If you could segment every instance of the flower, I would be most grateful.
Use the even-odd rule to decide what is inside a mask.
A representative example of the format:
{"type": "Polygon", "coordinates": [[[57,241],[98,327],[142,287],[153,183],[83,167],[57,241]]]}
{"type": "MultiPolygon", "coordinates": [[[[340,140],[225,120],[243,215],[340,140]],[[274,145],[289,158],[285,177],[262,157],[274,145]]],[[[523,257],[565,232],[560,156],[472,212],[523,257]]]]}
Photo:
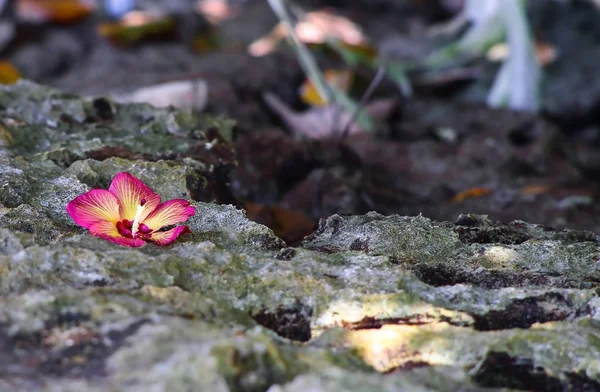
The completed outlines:
{"type": "Polygon", "coordinates": [[[89,230],[91,234],[123,246],[138,247],[144,245],[148,240],[162,246],[172,242],[181,234],[191,232],[187,226],[179,226],[167,229],[167,227],[183,222],[195,214],[195,209],[188,201],[181,199],[175,199],[160,203],[160,196],[153,191],[139,179],[126,172],[121,172],[115,176],[108,190],[100,189],[93,189],[75,198],[67,204],[66,209],[71,218],[79,225],[89,230]]]}

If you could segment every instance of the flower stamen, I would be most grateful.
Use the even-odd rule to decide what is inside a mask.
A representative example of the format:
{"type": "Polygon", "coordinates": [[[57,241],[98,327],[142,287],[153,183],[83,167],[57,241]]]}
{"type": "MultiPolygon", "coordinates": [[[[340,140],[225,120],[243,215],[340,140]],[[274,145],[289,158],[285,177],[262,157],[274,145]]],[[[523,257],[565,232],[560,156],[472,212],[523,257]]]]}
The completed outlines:
{"type": "Polygon", "coordinates": [[[137,207],[135,216],[133,221],[131,230],[132,236],[134,239],[136,237],[136,233],[138,232],[140,221],[141,216],[144,210],[144,205],[146,202],[145,198],[144,200],[143,198],[140,203],[137,207]]]}

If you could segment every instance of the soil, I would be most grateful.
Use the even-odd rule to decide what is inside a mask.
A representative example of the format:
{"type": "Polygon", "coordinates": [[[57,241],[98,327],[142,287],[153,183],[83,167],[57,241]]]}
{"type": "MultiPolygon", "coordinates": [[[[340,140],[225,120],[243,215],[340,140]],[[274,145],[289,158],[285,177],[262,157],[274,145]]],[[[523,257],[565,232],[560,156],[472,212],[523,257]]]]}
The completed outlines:
{"type": "MultiPolygon", "coordinates": [[[[309,140],[293,134],[263,100],[263,94],[270,91],[295,110],[307,110],[297,91],[305,78],[292,50],[283,42],[274,53],[258,58],[247,54],[248,45],[270,31],[277,21],[266,2],[259,0],[239,2],[239,15],[215,27],[189,9],[193,2],[140,2],[141,7],[181,4],[181,9],[169,9],[178,19],[176,34],[121,48],[96,34],[97,16],[69,25],[18,25],[17,39],[5,53],[27,78],[71,92],[86,95],[109,95],[168,80],[201,78],[207,82],[209,91],[206,112],[235,118],[234,141],[238,164],[226,177],[235,203],[245,207],[252,218],[273,228],[282,238],[292,245],[314,230],[319,219],[335,214],[362,214],[372,210],[385,214],[422,215],[438,220],[455,220],[463,213],[487,214],[494,221],[522,220],[538,224],[599,232],[598,174],[600,170],[600,78],[596,78],[600,54],[600,13],[588,2],[528,2],[535,36],[558,49],[558,60],[544,68],[543,112],[534,114],[485,107],[485,95],[499,65],[478,60],[433,78],[411,75],[415,90],[414,97],[404,99],[391,81],[385,79],[377,89],[374,98],[394,99],[395,107],[376,134],[358,133],[341,140],[337,135],[327,140],[309,140]],[[197,36],[205,37],[213,46],[201,51],[189,49],[197,36]]],[[[436,1],[297,1],[306,11],[328,7],[360,24],[375,47],[387,47],[403,56],[417,56],[432,50],[432,42],[423,31],[451,17],[451,12],[436,1]]],[[[327,51],[314,51],[322,67],[342,66],[341,60],[327,51]]],[[[360,69],[356,72],[367,82],[375,75],[373,70],[360,69]]]]}

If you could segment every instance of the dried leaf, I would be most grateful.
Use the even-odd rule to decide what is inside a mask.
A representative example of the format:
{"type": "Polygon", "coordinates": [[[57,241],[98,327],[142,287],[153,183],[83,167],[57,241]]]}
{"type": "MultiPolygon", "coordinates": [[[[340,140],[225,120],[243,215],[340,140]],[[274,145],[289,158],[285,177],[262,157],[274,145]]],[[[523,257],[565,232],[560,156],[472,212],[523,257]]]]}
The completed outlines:
{"type": "MultiPolygon", "coordinates": [[[[366,37],[359,26],[355,24],[345,17],[338,16],[327,10],[322,10],[306,13],[303,19],[298,22],[294,29],[296,34],[301,41],[308,44],[322,44],[332,39],[343,43],[347,45],[358,46],[369,45],[366,37]]],[[[288,36],[288,32],[284,24],[280,23],[273,28],[270,33],[251,44],[248,49],[249,53],[254,56],[263,56],[271,53],[280,41],[288,36]]]]}
{"type": "Polygon", "coordinates": [[[21,79],[21,75],[19,71],[8,61],[0,60],[0,84],[12,84],[16,82],[21,79]]]}
{"type": "MultiPolygon", "coordinates": [[[[295,112],[290,108],[275,95],[267,92],[264,96],[265,101],[272,110],[278,114],[289,129],[295,134],[304,136],[313,139],[324,139],[341,135],[341,133],[347,125],[351,121],[354,114],[343,111],[339,106],[333,105],[312,108],[303,112],[295,112]]],[[[364,110],[375,120],[381,120],[386,118],[396,108],[397,104],[396,100],[392,99],[382,99],[374,101],[366,106],[364,110]]],[[[366,131],[361,128],[358,122],[352,122],[348,129],[350,134],[354,134],[366,131]]]]}
{"type": "MultiPolygon", "coordinates": [[[[353,79],[352,71],[345,69],[338,70],[334,69],[324,71],[324,77],[328,85],[334,86],[344,93],[348,92],[352,83],[353,79]]],[[[323,106],[327,103],[319,94],[312,81],[307,79],[300,88],[300,93],[302,101],[307,104],[315,106],[323,106]]]]}
{"type": "Polygon", "coordinates": [[[271,206],[248,202],[244,204],[249,219],[267,226],[273,230],[276,235],[288,243],[294,243],[300,240],[307,235],[314,231],[317,223],[303,214],[290,210],[276,206],[271,206]]]}
{"type": "Polygon", "coordinates": [[[175,21],[170,17],[166,15],[139,11],[132,11],[127,14],[117,22],[99,24],[97,30],[100,35],[110,39],[116,43],[122,45],[131,45],[139,42],[145,39],[159,37],[173,32],[175,28],[175,21]]]}
{"type": "Polygon", "coordinates": [[[217,25],[238,15],[239,13],[239,6],[230,5],[226,0],[199,0],[196,5],[196,11],[205,17],[208,22],[214,25],[217,25]]]}
{"type": "Polygon", "coordinates": [[[489,188],[481,187],[474,187],[461,192],[457,194],[452,198],[452,202],[456,203],[461,202],[467,199],[478,198],[489,195],[493,192],[489,188]]]}
{"type": "Polygon", "coordinates": [[[519,189],[518,193],[521,195],[537,195],[546,193],[550,191],[551,189],[549,186],[545,185],[528,185],[519,189]]]}
{"type": "Polygon", "coordinates": [[[207,83],[202,80],[185,80],[183,81],[176,81],[153,85],[141,88],[131,93],[118,95],[113,97],[114,100],[120,102],[126,102],[147,103],[157,107],[164,107],[173,106],[182,109],[189,109],[202,110],[206,105],[208,93],[207,83]]]}
{"type": "Polygon", "coordinates": [[[95,6],[91,1],[81,0],[18,0],[16,4],[16,13],[19,19],[38,22],[72,23],[80,20],[88,16],[95,11],[95,6]]]}

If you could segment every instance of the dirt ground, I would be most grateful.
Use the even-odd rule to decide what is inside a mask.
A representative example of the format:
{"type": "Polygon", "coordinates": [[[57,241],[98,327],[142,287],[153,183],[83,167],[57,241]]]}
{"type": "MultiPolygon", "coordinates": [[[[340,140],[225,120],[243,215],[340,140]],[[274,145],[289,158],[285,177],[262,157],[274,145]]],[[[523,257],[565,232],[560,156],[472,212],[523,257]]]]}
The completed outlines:
{"type": "MultiPolygon", "coordinates": [[[[130,91],[149,84],[172,80],[200,78],[207,82],[209,92],[206,112],[235,118],[234,141],[238,164],[228,175],[228,185],[237,204],[246,208],[250,217],[268,225],[291,244],[312,231],[319,219],[334,214],[362,214],[372,210],[385,214],[422,215],[438,220],[456,220],[461,213],[483,213],[498,221],[522,220],[534,223],[599,232],[598,174],[600,170],[600,81],[598,67],[600,60],[600,12],[585,2],[564,3],[536,0],[529,4],[535,38],[556,47],[558,59],[544,68],[543,110],[539,115],[485,107],[485,95],[499,66],[481,59],[459,69],[469,71],[458,78],[449,72],[431,80],[410,74],[415,90],[414,97],[404,99],[391,81],[385,79],[377,89],[374,98],[392,99],[393,107],[375,134],[353,134],[345,139],[311,140],[294,135],[264,101],[264,92],[275,94],[295,111],[308,110],[297,92],[305,77],[292,50],[283,42],[274,53],[259,58],[248,55],[247,46],[271,30],[277,21],[265,1],[251,0],[240,3],[238,15],[217,26],[211,26],[197,13],[177,11],[178,28],[174,35],[122,48],[95,34],[97,20],[90,18],[67,26],[49,24],[18,27],[18,40],[9,47],[7,57],[28,78],[78,94],[101,95],[130,91]],[[191,43],[199,34],[212,42],[207,50],[190,50],[191,43]]],[[[434,1],[312,1],[297,2],[307,11],[329,7],[361,26],[375,47],[390,47],[401,56],[415,56],[432,51],[432,43],[423,32],[451,15],[434,1]]],[[[327,51],[314,50],[322,67],[342,66],[341,60],[327,51]]],[[[366,82],[374,76],[374,70],[360,69],[356,71],[366,82]]],[[[360,87],[354,96],[360,99],[360,87]]]]}

